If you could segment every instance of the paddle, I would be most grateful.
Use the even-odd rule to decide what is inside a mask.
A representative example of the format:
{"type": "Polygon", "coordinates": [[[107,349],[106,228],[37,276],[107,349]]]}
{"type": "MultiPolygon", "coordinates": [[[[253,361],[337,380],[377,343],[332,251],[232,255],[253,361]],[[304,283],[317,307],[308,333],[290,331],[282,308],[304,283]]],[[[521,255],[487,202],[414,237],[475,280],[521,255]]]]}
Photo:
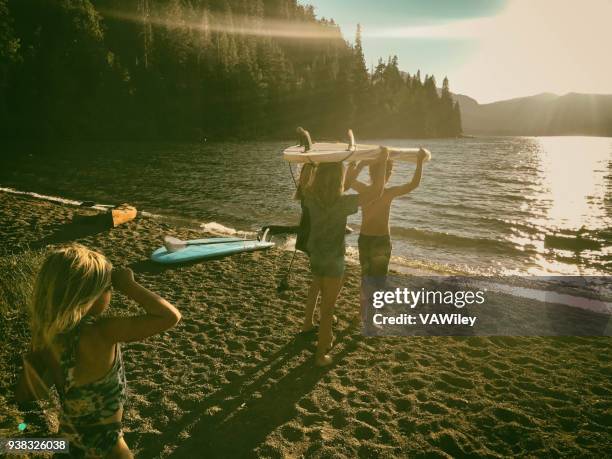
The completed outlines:
{"type": "Polygon", "coordinates": [[[100,204],[99,204],[93,201],[82,201],[79,206],[82,207],[93,207],[111,209],[117,206],[112,205],[100,204]]]}
{"type": "Polygon", "coordinates": [[[174,237],[170,236],[164,236],[164,245],[168,252],[175,252],[182,249],[186,248],[188,246],[207,245],[227,243],[236,242],[256,242],[257,239],[226,238],[222,240],[216,240],[204,242],[198,242],[184,241],[174,237]]]}

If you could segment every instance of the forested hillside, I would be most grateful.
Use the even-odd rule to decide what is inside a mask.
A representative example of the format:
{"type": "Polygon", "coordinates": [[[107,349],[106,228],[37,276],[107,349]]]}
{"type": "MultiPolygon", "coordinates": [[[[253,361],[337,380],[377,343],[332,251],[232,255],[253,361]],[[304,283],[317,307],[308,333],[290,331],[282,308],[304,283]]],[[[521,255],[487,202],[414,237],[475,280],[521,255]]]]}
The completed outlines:
{"type": "Polygon", "coordinates": [[[440,96],[433,76],[401,74],[395,56],[381,61],[369,72],[365,65],[359,30],[354,45],[348,45],[334,21],[316,18],[312,8],[287,0],[0,0],[0,136],[5,139],[61,140],[68,139],[167,139],[290,138],[297,124],[308,127],[316,138],[338,136],[351,126],[359,137],[414,137],[455,136],[461,133],[460,112],[452,100],[446,79],[440,96]]]}

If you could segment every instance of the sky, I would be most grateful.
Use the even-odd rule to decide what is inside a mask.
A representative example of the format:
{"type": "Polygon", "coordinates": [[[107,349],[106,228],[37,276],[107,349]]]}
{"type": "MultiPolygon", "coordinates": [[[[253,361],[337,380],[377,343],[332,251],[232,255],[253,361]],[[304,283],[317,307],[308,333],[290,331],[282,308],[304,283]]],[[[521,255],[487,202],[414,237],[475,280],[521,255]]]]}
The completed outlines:
{"type": "Polygon", "coordinates": [[[483,103],[549,92],[562,95],[571,92],[612,94],[612,0],[301,0],[300,4],[312,4],[318,17],[332,18],[340,25],[345,38],[353,43],[357,23],[363,27],[363,47],[368,67],[376,64],[380,56],[398,55],[400,69],[413,74],[420,68],[422,74],[434,74],[439,86],[444,76],[448,76],[452,91],[470,96],[483,103]]]}

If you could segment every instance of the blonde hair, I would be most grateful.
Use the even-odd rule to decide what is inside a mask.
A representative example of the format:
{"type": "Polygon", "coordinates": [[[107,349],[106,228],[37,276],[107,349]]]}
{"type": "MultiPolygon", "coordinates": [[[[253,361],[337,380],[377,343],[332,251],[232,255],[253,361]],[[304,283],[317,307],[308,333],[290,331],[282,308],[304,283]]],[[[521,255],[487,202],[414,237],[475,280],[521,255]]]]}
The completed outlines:
{"type": "Polygon", "coordinates": [[[301,168],[296,190],[294,196],[294,200],[299,200],[303,199],[306,190],[310,185],[312,181],[314,174],[315,170],[315,166],[310,163],[305,163],[301,168]]]}
{"type": "Polygon", "coordinates": [[[344,193],[344,168],[341,162],[333,163],[322,163],[318,165],[316,169],[310,185],[307,189],[308,193],[321,204],[325,206],[331,206],[344,193]]]}
{"type": "MultiPolygon", "coordinates": [[[[388,181],[392,174],[394,165],[393,160],[388,159],[384,165],[385,169],[385,181],[388,181]]],[[[377,177],[378,173],[380,167],[383,167],[383,165],[379,163],[371,163],[369,166],[370,177],[377,177]]]]}
{"type": "Polygon", "coordinates": [[[79,244],[72,244],[54,250],[47,256],[41,267],[37,277],[30,306],[31,312],[32,347],[36,350],[49,346],[58,335],[71,329],[77,325],[92,305],[111,284],[111,274],[112,266],[105,256],[89,249],[79,244]]]}

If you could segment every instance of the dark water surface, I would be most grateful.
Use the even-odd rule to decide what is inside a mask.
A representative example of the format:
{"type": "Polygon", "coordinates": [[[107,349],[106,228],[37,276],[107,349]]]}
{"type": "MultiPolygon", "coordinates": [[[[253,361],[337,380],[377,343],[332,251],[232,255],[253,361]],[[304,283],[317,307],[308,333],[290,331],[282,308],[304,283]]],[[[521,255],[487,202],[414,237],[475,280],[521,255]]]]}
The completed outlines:
{"type": "MultiPolygon", "coordinates": [[[[410,195],[398,199],[393,205],[391,222],[395,262],[410,267],[449,272],[473,273],[570,274],[602,274],[612,272],[612,249],[610,245],[612,222],[612,138],[562,137],[533,138],[515,137],[484,137],[458,140],[375,140],[370,142],[399,146],[425,146],[432,151],[433,161],[426,165],[422,185],[410,195]],[[545,234],[562,232],[574,238],[582,227],[586,237],[599,241],[602,248],[581,251],[550,248],[544,245],[545,234]]],[[[102,203],[129,202],[150,213],[191,219],[198,222],[214,222],[241,230],[255,230],[268,223],[284,224],[298,221],[299,207],[291,199],[294,187],[287,163],[282,161],[280,151],[289,144],[280,142],[249,142],[245,143],[93,143],[38,146],[4,145],[0,147],[0,186],[82,200],[92,200],[102,203]]],[[[397,163],[390,183],[398,184],[411,179],[414,165],[397,163]]],[[[360,215],[350,220],[358,228],[360,215]]],[[[351,236],[348,243],[354,247],[356,236],[351,236]]]]}

